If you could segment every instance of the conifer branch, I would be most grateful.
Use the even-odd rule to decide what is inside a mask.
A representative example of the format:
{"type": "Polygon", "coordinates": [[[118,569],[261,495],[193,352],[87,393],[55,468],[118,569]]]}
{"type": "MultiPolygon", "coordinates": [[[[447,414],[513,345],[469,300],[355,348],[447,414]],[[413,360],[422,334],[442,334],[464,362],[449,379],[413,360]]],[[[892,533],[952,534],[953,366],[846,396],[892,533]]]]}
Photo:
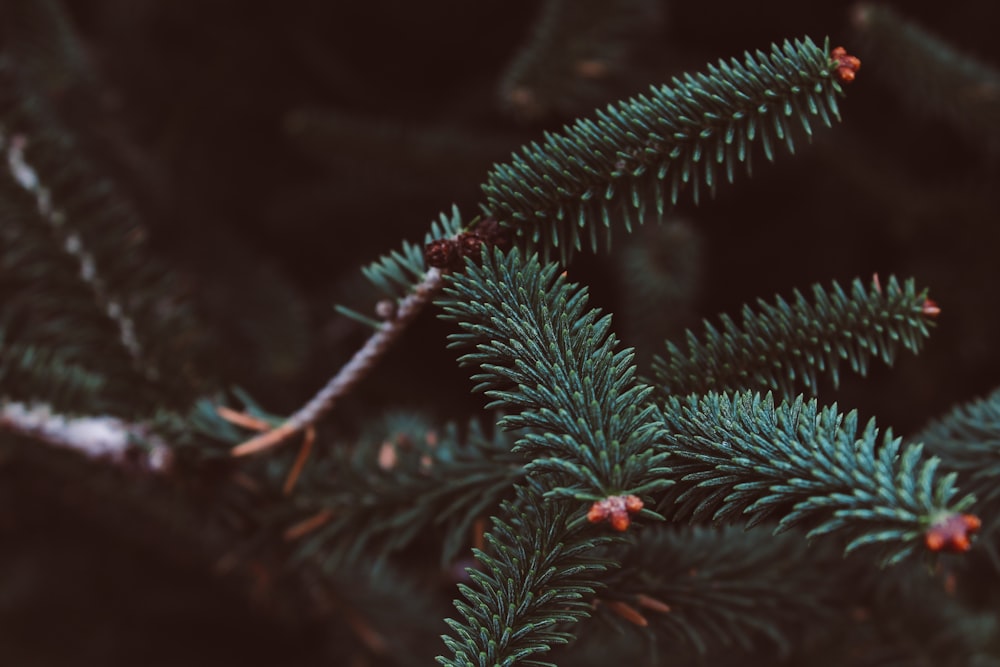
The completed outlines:
{"type": "Polygon", "coordinates": [[[151,363],[137,337],[135,324],[120,298],[112,294],[105,279],[100,275],[94,255],[88,250],[79,234],[67,228],[65,214],[56,208],[50,190],[42,183],[40,175],[26,157],[25,152],[28,139],[23,135],[9,135],[0,125],[0,150],[5,154],[7,169],[14,182],[34,198],[37,214],[49,227],[53,235],[60,240],[62,250],[78,264],[78,278],[88,286],[99,308],[118,329],[118,342],[126,349],[136,368],[149,379],[156,379],[158,371],[151,363]]]}
{"type": "Polygon", "coordinates": [[[774,403],[772,397],[746,392],[730,396],[715,394],[668,399],[663,419],[669,432],[662,448],[670,452],[675,485],[669,488],[658,509],[680,519],[724,521],[746,516],[751,526],[779,515],[778,532],[808,521],[810,537],[837,531],[850,537],[847,552],[868,544],[882,544],[885,563],[895,563],[923,546],[933,551],[969,549],[969,537],[978,527],[978,519],[961,513],[973,503],[970,495],[956,501],[955,473],[937,476],[940,459],[924,457],[921,445],[904,446],[888,432],[881,440],[873,420],[859,433],[857,412],[839,413],[835,405],[820,410],[815,400],[774,403]]]}
{"type": "Polygon", "coordinates": [[[336,402],[360,382],[443,286],[443,274],[439,269],[431,267],[409,295],[400,302],[397,309],[349,360],[310,401],[276,428],[253,438],[232,449],[232,456],[244,456],[259,453],[288,441],[291,437],[305,429],[314,425],[332,409],[336,402]]]}
{"type": "Polygon", "coordinates": [[[813,395],[818,391],[818,372],[828,372],[834,385],[839,386],[839,364],[846,360],[854,372],[866,375],[871,358],[881,358],[888,366],[892,364],[900,347],[916,353],[940,309],[922,292],[917,291],[911,279],[901,285],[894,276],[883,286],[877,277],[867,288],[858,280],[854,280],[849,293],[834,282],[829,290],[814,284],[811,303],[796,289],[792,304],[778,296],[773,305],[758,299],[756,312],[749,306],[743,306],[741,326],[724,314],[719,328],[706,321],[702,341],[688,330],[686,353],[673,343],[667,342],[668,358],[655,357],[653,367],[658,387],[666,396],[747,389],[776,390],[786,399],[792,399],[800,385],[813,395]]]}
{"type": "Polygon", "coordinates": [[[461,587],[465,602],[455,601],[466,622],[449,621],[454,636],[444,638],[456,658],[440,662],[447,665],[539,664],[533,656],[571,637],[554,626],[584,618],[590,607],[579,598],[593,594],[594,576],[612,564],[590,555],[603,540],[585,535],[580,500],[593,500],[588,520],[611,519],[612,527],[622,532],[629,525],[628,513],[642,509],[638,494],[647,494],[670,484],[653,445],[659,436],[652,406],[642,404],[651,389],[637,383],[630,350],[614,352],[618,340],[609,331],[609,318],[586,308],[586,289],[567,283],[554,262],[543,267],[535,255],[525,260],[517,248],[507,253],[483,248],[480,266],[467,259],[464,272],[454,275],[442,301],[443,317],[458,322],[464,331],[451,336],[453,346],[472,347],[460,362],[479,366],[477,390],[485,392],[491,405],[518,412],[501,419],[502,427],[526,429],[513,451],[527,458],[525,486],[519,487],[517,503],[506,506],[507,520],[495,520],[494,532],[486,537],[494,549],[476,554],[484,569],[470,572],[475,587],[461,587]],[[618,501],[623,507],[594,513],[618,501]]]}
{"type": "Polygon", "coordinates": [[[464,600],[456,600],[455,604],[464,620],[447,619],[452,635],[442,638],[454,657],[439,657],[437,662],[448,667],[483,667],[550,664],[537,659],[537,654],[549,651],[553,645],[567,643],[573,636],[560,626],[589,616],[590,604],[586,599],[601,586],[596,577],[615,565],[613,561],[595,556],[596,548],[614,539],[607,536],[589,536],[571,526],[573,503],[558,499],[545,499],[542,485],[529,478],[517,490],[517,501],[505,505],[506,520],[495,518],[493,528],[486,536],[489,549],[474,551],[482,567],[468,570],[473,585],[458,585],[464,600]]]}
{"type": "Polygon", "coordinates": [[[707,72],[689,76],[597,112],[596,119],[580,119],[559,134],[546,134],[544,141],[527,146],[508,163],[495,166],[484,186],[486,214],[517,230],[531,244],[538,244],[545,256],[557,248],[564,263],[582,246],[584,235],[589,235],[590,245],[596,251],[601,226],[610,239],[612,219],[622,218],[627,231],[635,220],[641,223],[651,210],[662,218],[668,202],[676,205],[681,189],[690,186],[696,204],[703,188],[713,195],[720,180],[733,181],[736,164],[744,163],[750,173],[752,144],[759,141],[769,162],[774,159],[775,145],[780,142],[794,153],[793,122],[811,138],[813,121],[828,126],[839,114],[836,98],[859,64],[839,49],[834,53],[807,38],[772,46],[770,53],[746,53],[742,62],[733,59],[709,66],[707,72]]]}
{"type": "Polygon", "coordinates": [[[526,429],[515,449],[529,459],[529,474],[553,473],[556,481],[546,497],[568,497],[597,501],[613,496],[646,494],[668,483],[662,474],[662,457],[652,451],[659,433],[653,405],[643,404],[652,389],[636,382],[631,349],[614,351],[619,341],[610,331],[610,319],[595,309],[586,311],[587,289],[566,281],[555,262],[542,266],[536,255],[525,259],[516,248],[509,253],[483,251],[481,266],[468,262],[464,272],[454,275],[445,291],[442,317],[457,322],[464,332],[451,335],[451,346],[474,350],[460,357],[461,364],[479,366],[474,391],[482,391],[490,400],[488,407],[517,412],[501,419],[500,425],[508,429],[526,429]]]}
{"type": "Polygon", "coordinates": [[[0,429],[37,440],[53,446],[74,451],[90,459],[110,462],[116,465],[159,473],[169,472],[173,458],[171,448],[158,437],[149,433],[149,429],[141,425],[129,423],[111,416],[67,416],[54,412],[50,406],[42,403],[30,405],[18,402],[3,402],[0,406],[0,429]]]}
{"type": "Polygon", "coordinates": [[[376,287],[397,301],[365,343],[310,401],[277,427],[237,445],[230,453],[234,456],[244,456],[262,452],[287,442],[298,433],[314,425],[332,410],[336,402],[362,380],[430,301],[436,296],[443,286],[443,277],[447,267],[428,266],[425,247],[436,242],[446,240],[453,241],[460,236],[463,225],[458,208],[453,206],[450,217],[443,213],[426,235],[424,247],[408,242],[403,243],[402,251],[394,251],[363,269],[364,276],[376,287]]]}

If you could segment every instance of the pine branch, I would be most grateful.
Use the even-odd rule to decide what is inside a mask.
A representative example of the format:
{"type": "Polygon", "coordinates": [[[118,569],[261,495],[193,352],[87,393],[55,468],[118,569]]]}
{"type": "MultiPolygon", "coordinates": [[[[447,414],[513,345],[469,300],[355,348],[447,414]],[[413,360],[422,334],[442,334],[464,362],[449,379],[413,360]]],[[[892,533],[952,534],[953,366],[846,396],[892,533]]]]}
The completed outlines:
{"type": "Polygon", "coordinates": [[[610,237],[612,219],[623,218],[627,231],[635,220],[642,222],[651,209],[662,218],[668,202],[676,205],[681,189],[690,185],[695,203],[704,188],[713,195],[720,180],[733,181],[735,167],[742,162],[750,173],[752,144],[759,141],[769,162],[774,159],[775,145],[781,141],[794,152],[793,121],[811,137],[814,120],[830,127],[831,118],[840,118],[836,98],[842,91],[840,82],[852,79],[857,60],[846,66],[844,57],[819,48],[809,38],[772,46],[771,53],[745,54],[742,63],[734,59],[709,66],[707,72],[672,80],[672,84],[598,111],[595,119],[580,119],[559,134],[547,134],[544,141],[527,146],[508,163],[495,166],[483,187],[486,213],[506,225],[514,228],[532,244],[540,245],[545,256],[557,247],[564,263],[583,243],[583,234],[589,234],[591,246],[596,252],[601,225],[610,237]]]}
{"type": "Polygon", "coordinates": [[[17,402],[2,402],[0,406],[0,429],[37,440],[53,446],[74,451],[90,459],[110,462],[116,465],[159,473],[163,473],[171,469],[173,457],[170,447],[162,440],[149,432],[149,428],[138,424],[132,424],[111,416],[69,417],[52,411],[51,407],[45,404],[29,405],[17,402]]]}
{"type": "MultiPolygon", "coordinates": [[[[442,287],[444,274],[440,268],[433,266],[428,267],[422,250],[414,244],[404,242],[402,252],[395,251],[372,264],[364,270],[366,277],[377,287],[397,299],[396,304],[365,343],[310,401],[277,427],[242,443],[232,450],[232,456],[243,456],[260,453],[287,442],[296,434],[314,425],[333,409],[334,405],[364,378],[442,287]]],[[[442,214],[426,237],[427,244],[458,235],[456,231],[462,228],[461,217],[456,206],[450,218],[442,214]]]]}
{"type": "Polygon", "coordinates": [[[929,115],[944,118],[969,140],[969,144],[996,157],[1000,149],[1000,71],[968,55],[961,53],[952,45],[902,16],[889,6],[860,4],[852,12],[853,24],[861,35],[864,53],[877,63],[876,73],[906,101],[908,107],[922,108],[929,115]]]}
{"type": "MultiPolygon", "coordinates": [[[[92,410],[111,404],[124,413],[136,414],[161,402],[180,403],[191,398],[192,387],[202,381],[192,376],[192,360],[197,355],[198,327],[190,307],[177,293],[175,278],[152,257],[145,242],[145,230],[134,211],[84,157],[74,139],[38,95],[23,83],[23,76],[8,59],[0,60],[0,156],[0,201],[5,221],[0,233],[4,245],[0,291],[4,301],[4,344],[9,349],[43,349],[60,358],[61,364],[50,368],[56,372],[68,365],[105,379],[100,395],[77,395],[81,402],[65,408],[92,410]],[[172,373],[163,372],[168,358],[172,373]]],[[[0,390],[7,398],[55,401],[56,395],[24,395],[22,386],[4,385],[0,390]]],[[[62,383],[57,376],[50,385],[56,389],[62,383]]]]}
{"type": "Polygon", "coordinates": [[[660,510],[680,519],[724,521],[746,516],[751,526],[781,514],[778,532],[808,521],[810,537],[837,531],[851,539],[846,552],[871,544],[882,545],[884,564],[894,563],[915,552],[923,544],[932,551],[969,549],[969,536],[978,526],[978,520],[962,513],[973,501],[967,496],[956,502],[955,474],[936,477],[940,460],[924,457],[921,445],[902,446],[889,432],[880,440],[873,420],[859,433],[857,412],[840,413],[835,406],[819,409],[815,400],[784,402],[776,406],[770,396],[742,393],[731,396],[712,394],[703,397],[669,398],[663,415],[669,434],[662,448],[670,452],[675,483],[660,503],[660,510]],[[953,535],[941,543],[938,538],[953,535]]]}
{"type": "Polygon", "coordinates": [[[585,311],[587,290],[565,280],[554,262],[542,267],[536,255],[525,259],[516,248],[508,254],[484,251],[480,267],[468,261],[465,272],[454,275],[444,294],[442,318],[458,322],[464,332],[451,335],[451,346],[474,350],[460,357],[461,364],[480,366],[481,372],[473,376],[476,391],[483,391],[490,400],[488,407],[517,412],[501,419],[500,425],[508,429],[526,429],[514,450],[531,461],[527,466],[530,475],[553,473],[557,481],[545,496],[597,500],[613,496],[648,493],[665,485],[661,455],[653,453],[653,445],[659,434],[654,420],[655,408],[643,404],[651,389],[636,382],[631,350],[614,351],[618,341],[610,331],[610,318],[595,310],[585,311]]]}
{"type": "Polygon", "coordinates": [[[703,342],[688,330],[686,354],[674,343],[667,341],[668,359],[656,357],[653,367],[658,387],[666,396],[746,389],[772,389],[790,400],[801,386],[814,395],[818,389],[818,372],[827,372],[838,387],[840,362],[847,361],[854,372],[865,376],[873,356],[892,366],[899,347],[917,353],[939,308],[925,296],[925,291],[917,292],[912,279],[901,284],[892,276],[883,288],[877,278],[866,288],[859,279],[854,281],[849,294],[834,282],[829,290],[814,284],[812,304],[796,290],[792,304],[778,296],[774,306],[758,299],[756,312],[744,305],[741,326],[724,314],[718,328],[706,321],[703,342]]]}
{"type": "Polygon", "coordinates": [[[598,547],[613,538],[583,535],[579,528],[569,527],[574,505],[564,500],[544,498],[544,488],[529,478],[517,490],[517,501],[504,507],[507,519],[494,519],[494,529],[486,535],[488,550],[475,550],[481,568],[469,571],[472,586],[460,585],[459,589],[465,599],[454,602],[464,620],[447,620],[452,634],[443,638],[454,658],[438,657],[439,663],[450,667],[532,665],[547,665],[536,658],[537,654],[547,652],[553,645],[566,643],[573,637],[560,626],[585,618],[590,612],[589,598],[600,585],[595,578],[614,564],[593,555],[598,547]]]}
{"type": "Polygon", "coordinates": [[[516,248],[508,253],[483,248],[481,267],[467,260],[465,272],[454,275],[442,302],[444,318],[457,321],[464,331],[452,336],[452,345],[475,348],[460,360],[480,367],[477,390],[485,391],[493,406],[518,411],[499,422],[506,428],[526,429],[513,451],[527,459],[525,486],[519,487],[517,502],[506,507],[507,521],[496,520],[494,534],[486,536],[494,551],[476,553],[484,569],[470,573],[477,588],[462,587],[467,602],[455,602],[466,622],[449,621],[455,636],[444,640],[456,657],[441,663],[451,665],[538,664],[533,656],[569,639],[569,635],[553,626],[584,617],[589,607],[579,599],[594,592],[593,576],[611,565],[589,555],[603,540],[582,534],[579,499],[594,500],[587,517],[592,523],[609,519],[616,530],[626,530],[630,514],[642,509],[637,494],[648,493],[668,484],[653,445],[658,433],[651,421],[656,412],[641,403],[651,389],[635,383],[630,351],[613,352],[618,340],[609,332],[609,319],[595,310],[585,312],[586,290],[566,282],[554,263],[542,267],[536,255],[526,260],[516,248]]]}

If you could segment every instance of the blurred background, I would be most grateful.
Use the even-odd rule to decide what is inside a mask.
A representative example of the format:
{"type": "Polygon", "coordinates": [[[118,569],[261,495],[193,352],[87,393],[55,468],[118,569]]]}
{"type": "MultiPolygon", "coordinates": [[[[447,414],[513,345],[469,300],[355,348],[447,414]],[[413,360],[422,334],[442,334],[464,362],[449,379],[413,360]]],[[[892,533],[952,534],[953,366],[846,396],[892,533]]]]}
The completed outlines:
{"type": "MultiPolygon", "coordinates": [[[[6,2],[0,11],[2,50],[134,207],[149,229],[151,248],[200,310],[212,386],[241,386],[273,413],[290,414],[322,384],[367,336],[366,328],[332,310],[339,303],[373,316],[377,295],[358,270],[407,239],[419,242],[437,215],[455,204],[471,219],[482,200],[478,189],[491,165],[581,114],[712,62],[803,35],[844,46],[863,63],[841,106],[844,121],[768,164],[758,155],[753,172],[697,206],[685,197],[665,225],[617,237],[612,255],[580,255],[569,268],[571,277],[589,284],[595,304],[615,314],[615,329],[646,365],[663,340],[722,312],[738,315],[741,304],[823,282],[911,275],[942,308],[937,327],[921,356],[904,355],[891,370],[876,365],[867,379],[844,375],[841,387],[822,394],[906,435],[953,405],[1000,386],[1000,188],[997,181],[1000,152],[1000,3],[963,0],[886,4],[638,0],[623,2],[296,0],[285,2],[110,0],[6,2]]],[[[15,665],[100,664],[329,664],[330,630],[278,624],[256,613],[226,584],[121,536],[129,513],[109,518],[107,503],[88,491],[65,490],[20,459],[5,462],[0,449],[0,663],[15,665]]],[[[332,429],[349,434],[386,409],[410,409],[437,421],[475,414],[483,403],[445,345],[450,328],[427,314],[334,417],[332,429]]]]}

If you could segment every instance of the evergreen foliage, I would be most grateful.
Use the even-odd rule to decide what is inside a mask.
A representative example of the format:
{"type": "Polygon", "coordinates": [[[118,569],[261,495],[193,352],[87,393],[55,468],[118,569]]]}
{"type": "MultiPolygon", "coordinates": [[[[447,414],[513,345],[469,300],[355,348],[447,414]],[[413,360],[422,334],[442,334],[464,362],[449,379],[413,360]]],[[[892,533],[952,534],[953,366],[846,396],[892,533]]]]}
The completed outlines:
{"type": "Polygon", "coordinates": [[[192,374],[198,353],[197,323],[193,313],[169,279],[169,272],[148,256],[146,232],[136,214],[86,160],[43,98],[16,76],[9,61],[0,62],[0,75],[4,83],[0,92],[0,148],[5,156],[0,188],[5,223],[1,232],[5,247],[11,249],[3,257],[4,357],[13,366],[30,364],[23,356],[37,351],[52,360],[47,367],[52,373],[23,384],[10,375],[3,392],[11,397],[56,401],[63,407],[76,404],[63,402],[62,389],[71,385],[80,399],[82,389],[101,389],[101,394],[89,394],[84,405],[99,410],[115,404],[125,415],[160,404],[189,400],[198,381],[192,374]],[[173,372],[165,371],[169,359],[173,372]]]}
{"type": "Polygon", "coordinates": [[[652,451],[659,434],[653,406],[644,403],[652,389],[636,382],[631,350],[614,351],[618,340],[610,331],[610,319],[595,309],[586,311],[587,290],[564,280],[554,262],[542,267],[536,255],[525,260],[517,249],[506,255],[484,251],[481,267],[467,263],[466,271],[455,276],[443,304],[445,317],[458,322],[465,332],[452,335],[452,345],[473,349],[461,358],[462,364],[479,366],[481,372],[473,376],[476,391],[482,391],[490,400],[487,407],[521,411],[501,418],[500,427],[526,430],[514,449],[529,459],[528,474],[555,473],[555,482],[545,496],[596,500],[615,495],[644,495],[663,487],[662,455],[652,451]]]}
{"type": "Polygon", "coordinates": [[[747,392],[729,396],[711,393],[701,397],[669,398],[663,414],[669,432],[663,448],[670,452],[672,474],[677,480],[660,503],[660,510],[678,519],[730,521],[746,515],[750,526],[780,515],[776,530],[783,531],[801,523],[809,523],[809,537],[839,531],[850,537],[846,552],[865,545],[881,544],[886,563],[896,562],[918,549],[925,531],[944,517],[959,514],[974,502],[969,496],[956,500],[955,472],[937,477],[940,459],[923,457],[921,445],[904,446],[888,432],[881,441],[873,420],[860,431],[857,412],[840,413],[835,406],[819,409],[816,400],[775,403],[772,397],[747,392]]]}
{"type": "MultiPolygon", "coordinates": [[[[732,303],[791,267],[870,274],[868,263],[907,265],[863,214],[872,204],[857,185],[878,169],[851,174],[836,138],[793,171],[780,169],[699,213],[700,238],[664,233],[638,237],[615,262],[627,297],[607,286],[611,265],[590,257],[564,268],[576,250],[685,205],[733,181],[758,150],[768,161],[839,117],[838,98],[860,64],[844,51],[803,39],[724,60],[531,141],[495,107],[497,85],[440,87],[430,75],[385,85],[373,50],[390,52],[344,16],[371,14],[390,41],[420,38],[403,63],[408,78],[430,52],[444,54],[456,85],[502,65],[490,35],[518,35],[515,4],[401,7],[389,17],[367,7],[310,0],[297,9],[178,4],[10,0],[0,11],[0,486],[0,538],[0,597],[17,627],[0,631],[0,646],[24,628],[50,633],[57,584],[18,585],[57,573],[90,585],[92,569],[69,547],[52,568],[7,536],[44,498],[113,540],[119,570],[145,567],[128,546],[138,544],[189,582],[214,581],[237,597],[239,636],[214,663],[255,659],[281,664],[426,665],[444,647],[443,665],[748,665],[991,665],[997,661],[1000,531],[996,452],[1000,393],[960,407],[905,441],[860,419],[874,404],[920,415],[940,376],[905,363],[876,404],[845,381],[844,412],[823,394],[823,374],[838,388],[843,366],[865,376],[873,361],[920,350],[940,310],[912,280],[821,286],[723,317],[652,363],[655,382],[639,378],[650,339],[674,336],[691,301],[693,275],[705,275],[706,307],[732,303]],[[471,419],[468,385],[450,379],[441,322],[417,317],[432,300],[491,415],[471,419]],[[412,239],[421,196],[435,208],[458,200],[424,235],[355,272],[359,255],[398,236],[412,239]],[[478,217],[462,219],[478,167],[522,140],[529,142],[485,177],[478,217]],[[285,144],[289,138],[332,170],[321,205],[300,188],[315,171],[285,144]],[[433,28],[459,10],[491,20],[435,41],[433,28]],[[760,268],[727,272],[716,261],[731,248],[760,258],[760,268]],[[376,300],[375,318],[338,306],[343,317],[327,322],[330,301],[376,300]],[[181,50],[149,38],[198,25],[204,33],[181,50]],[[338,203],[336,234],[320,243],[303,219],[327,221],[331,201],[338,203]],[[137,186],[144,154],[156,168],[161,197],[137,186]],[[350,359],[304,408],[282,418],[343,358],[350,359]],[[641,328],[618,341],[608,307],[641,328]],[[280,658],[253,655],[255,642],[279,636],[280,658]],[[298,87],[315,77],[335,89],[318,101],[298,87]],[[746,225],[746,206],[790,226],[746,225]],[[225,17],[227,48],[218,49],[220,24],[200,17],[225,17]],[[270,51],[246,25],[267,25],[270,51]],[[251,387],[218,394],[218,379],[251,387]]],[[[533,88],[538,114],[565,114],[634,83],[624,64],[665,6],[658,1],[570,2],[548,1],[501,89],[533,88]]],[[[992,79],[925,35],[910,32],[897,50],[935,76],[989,89],[992,79]]],[[[173,604],[158,593],[142,601],[155,613],[127,620],[114,639],[160,625],[173,604]]],[[[855,12],[881,45],[899,36],[890,11],[866,6],[855,12]]],[[[717,42],[687,43],[681,27],[669,41],[685,58],[720,52],[717,42]]],[[[965,101],[951,121],[988,139],[992,130],[965,101]]],[[[843,127],[850,145],[887,127],[865,128],[843,127]]],[[[93,662],[135,664],[136,655],[104,653],[93,662]]],[[[680,26],[705,9],[676,7],[680,26]]],[[[751,9],[734,6],[726,16],[740,24],[751,9]]],[[[102,590],[87,609],[114,606],[102,590]]],[[[952,89],[938,81],[928,95],[932,99],[952,89]]]]}
{"type": "Polygon", "coordinates": [[[746,53],[742,61],[732,59],[707,68],[707,72],[689,76],[597,112],[596,119],[580,119],[559,134],[547,133],[543,144],[533,143],[507,163],[494,166],[483,188],[487,201],[484,210],[517,230],[546,254],[557,247],[564,263],[588,236],[593,251],[597,250],[601,225],[610,237],[612,220],[622,219],[627,230],[653,212],[662,217],[668,201],[676,205],[681,189],[690,186],[695,203],[704,188],[712,195],[722,179],[732,184],[736,168],[741,162],[750,174],[753,144],[759,142],[768,161],[774,161],[776,144],[782,143],[793,153],[795,124],[811,138],[813,121],[828,126],[840,116],[836,98],[842,91],[827,43],[821,48],[808,38],[773,46],[769,52],[746,53]]]}
{"type": "Polygon", "coordinates": [[[454,658],[438,658],[442,665],[491,667],[498,665],[544,665],[551,664],[537,659],[536,654],[547,652],[554,645],[568,643],[573,636],[559,626],[588,617],[590,605],[587,600],[601,584],[597,577],[614,563],[595,554],[596,548],[610,540],[607,536],[581,535],[580,528],[569,528],[571,506],[564,501],[545,499],[543,487],[529,478],[526,484],[518,488],[516,504],[504,507],[508,520],[495,520],[493,530],[485,536],[491,549],[475,552],[482,568],[469,571],[474,587],[460,585],[459,590],[465,599],[455,602],[465,621],[448,620],[453,636],[444,639],[454,658]]]}
{"type": "Polygon", "coordinates": [[[774,305],[758,300],[759,313],[744,305],[740,327],[727,315],[720,316],[721,326],[717,327],[706,321],[703,342],[688,330],[686,355],[674,342],[667,341],[668,359],[657,357],[652,364],[658,386],[667,396],[744,389],[773,389],[790,400],[799,386],[814,394],[818,391],[818,372],[828,372],[835,387],[839,384],[839,365],[845,360],[854,372],[866,375],[872,358],[879,358],[891,366],[900,347],[913,352],[919,351],[922,340],[927,337],[937,308],[910,280],[902,284],[891,276],[884,287],[876,280],[866,287],[858,280],[854,281],[849,293],[835,282],[828,290],[814,284],[812,304],[801,292],[795,291],[793,304],[778,296],[774,305]]]}

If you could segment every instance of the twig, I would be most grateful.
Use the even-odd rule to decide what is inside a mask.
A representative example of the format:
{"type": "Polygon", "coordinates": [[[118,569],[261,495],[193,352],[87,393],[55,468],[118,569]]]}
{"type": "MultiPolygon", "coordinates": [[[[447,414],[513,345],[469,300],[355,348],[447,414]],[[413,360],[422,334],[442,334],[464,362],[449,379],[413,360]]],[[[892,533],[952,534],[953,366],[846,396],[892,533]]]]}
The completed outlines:
{"type": "Polygon", "coordinates": [[[300,450],[286,478],[283,488],[284,495],[290,495],[294,488],[312,449],[316,436],[316,429],[310,426],[306,431],[300,450]]]}
{"type": "Polygon", "coordinates": [[[330,411],[338,399],[346,394],[365,376],[424,307],[442,289],[444,273],[436,267],[431,267],[412,292],[401,301],[393,317],[383,322],[381,326],[323,388],[304,406],[277,428],[257,436],[235,447],[230,453],[234,456],[244,456],[261,452],[281,444],[297,433],[313,425],[330,411]]]}
{"type": "Polygon", "coordinates": [[[30,405],[18,402],[0,403],[0,428],[21,435],[40,440],[48,444],[72,450],[94,460],[107,461],[127,467],[133,467],[157,473],[168,473],[172,466],[173,458],[171,449],[165,442],[150,434],[144,426],[127,422],[112,416],[93,416],[69,417],[53,412],[48,404],[30,405]]]}
{"type": "Polygon", "coordinates": [[[135,323],[127,310],[125,301],[113,293],[104,277],[100,274],[97,259],[86,247],[80,234],[68,227],[65,213],[56,207],[50,189],[44,185],[38,172],[27,159],[26,152],[28,141],[23,134],[7,135],[0,126],[0,150],[6,153],[7,169],[16,183],[34,198],[38,214],[60,240],[62,250],[74,259],[78,266],[78,276],[92,293],[97,304],[106,317],[114,323],[118,330],[118,339],[131,358],[134,366],[148,379],[158,379],[159,372],[146,357],[145,351],[137,336],[135,323]]]}

